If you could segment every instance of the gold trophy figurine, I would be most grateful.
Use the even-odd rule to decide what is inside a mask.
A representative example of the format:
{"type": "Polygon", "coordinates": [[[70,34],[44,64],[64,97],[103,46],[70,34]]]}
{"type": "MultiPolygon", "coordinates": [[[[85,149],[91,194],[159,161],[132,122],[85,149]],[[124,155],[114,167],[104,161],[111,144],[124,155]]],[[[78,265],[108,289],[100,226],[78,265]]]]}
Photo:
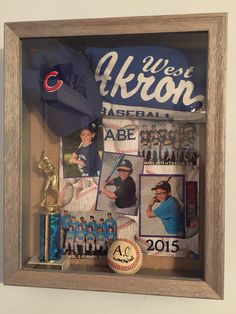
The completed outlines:
{"type": "Polygon", "coordinates": [[[43,199],[40,204],[44,209],[45,207],[45,212],[54,212],[58,211],[59,207],[59,199],[58,180],[58,176],[55,172],[55,169],[50,160],[46,154],[43,150],[41,156],[40,160],[37,165],[39,169],[41,169],[45,175],[46,178],[44,190],[44,195],[43,199]],[[48,202],[48,194],[50,190],[55,193],[55,202],[53,203],[48,202]]]}
{"type": "Polygon", "coordinates": [[[45,262],[49,262],[57,260],[61,258],[60,236],[61,228],[61,219],[59,199],[58,176],[55,172],[55,168],[48,157],[45,153],[45,151],[42,151],[41,157],[38,163],[37,162],[37,167],[42,170],[45,176],[45,184],[43,192],[43,199],[40,204],[43,209],[40,214],[40,261],[45,262]],[[51,199],[53,195],[53,200],[51,201],[48,200],[50,194],[51,199]]]}

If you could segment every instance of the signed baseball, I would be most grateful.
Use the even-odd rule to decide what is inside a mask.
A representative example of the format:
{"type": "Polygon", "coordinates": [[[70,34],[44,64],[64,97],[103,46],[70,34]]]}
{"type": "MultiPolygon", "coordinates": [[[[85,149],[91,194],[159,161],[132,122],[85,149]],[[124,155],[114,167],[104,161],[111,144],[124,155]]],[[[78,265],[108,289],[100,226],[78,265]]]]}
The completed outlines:
{"type": "Polygon", "coordinates": [[[143,259],[142,251],[136,242],[126,239],[120,239],[113,242],[108,251],[107,258],[108,266],[115,272],[122,274],[134,274],[139,271],[142,265],[143,259]]]}

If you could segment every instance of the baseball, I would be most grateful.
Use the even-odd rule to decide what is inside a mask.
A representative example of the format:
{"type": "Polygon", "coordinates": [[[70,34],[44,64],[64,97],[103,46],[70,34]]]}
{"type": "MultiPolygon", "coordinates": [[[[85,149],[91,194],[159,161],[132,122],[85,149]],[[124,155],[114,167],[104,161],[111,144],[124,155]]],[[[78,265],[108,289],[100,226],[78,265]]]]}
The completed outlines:
{"type": "Polygon", "coordinates": [[[134,274],[139,271],[142,265],[143,259],[142,251],[136,242],[126,239],[120,239],[113,242],[108,251],[107,257],[107,261],[108,265],[112,271],[113,271],[120,274],[134,274]]]}
{"type": "Polygon", "coordinates": [[[61,207],[64,207],[70,203],[74,195],[74,188],[71,182],[67,181],[66,181],[63,186],[60,192],[60,203],[61,207]]]}
{"type": "Polygon", "coordinates": [[[138,225],[136,221],[128,217],[120,216],[117,219],[117,239],[125,239],[134,240],[136,235],[137,235],[138,229],[138,225]]]}
{"type": "Polygon", "coordinates": [[[123,153],[127,154],[136,155],[138,151],[138,121],[133,119],[124,119],[126,120],[120,119],[109,119],[103,118],[104,138],[104,150],[106,151],[118,153],[123,153]]]}

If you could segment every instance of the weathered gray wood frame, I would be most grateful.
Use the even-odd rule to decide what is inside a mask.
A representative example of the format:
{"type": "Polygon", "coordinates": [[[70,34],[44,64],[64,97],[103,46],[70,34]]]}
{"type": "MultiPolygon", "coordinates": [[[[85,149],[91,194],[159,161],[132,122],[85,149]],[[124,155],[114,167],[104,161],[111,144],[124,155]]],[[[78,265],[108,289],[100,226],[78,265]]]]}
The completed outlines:
{"type": "Polygon", "coordinates": [[[225,84],[227,24],[227,15],[223,13],[211,14],[139,17],[95,19],[9,23],[5,24],[5,169],[4,234],[8,235],[4,240],[5,247],[4,258],[4,283],[10,285],[18,285],[104,291],[161,295],[220,299],[223,298],[224,275],[224,178],[225,96],[225,84]],[[129,277],[107,273],[97,273],[92,275],[85,273],[44,272],[33,270],[26,270],[21,267],[21,249],[22,177],[22,141],[21,126],[22,122],[21,67],[21,38],[93,35],[102,35],[147,33],[190,32],[207,31],[209,36],[208,79],[208,96],[206,162],[205,217],[204,280],[196,279],[139,275],[129,277]],[[14,228],[14,232],[6,232],[14,228]]]}

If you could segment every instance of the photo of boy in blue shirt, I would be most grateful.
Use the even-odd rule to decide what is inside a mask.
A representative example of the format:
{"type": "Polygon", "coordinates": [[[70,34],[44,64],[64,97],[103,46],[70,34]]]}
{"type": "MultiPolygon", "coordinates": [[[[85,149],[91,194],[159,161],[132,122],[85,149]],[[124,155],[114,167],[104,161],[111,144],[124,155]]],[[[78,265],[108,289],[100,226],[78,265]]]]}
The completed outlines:
{"type": "Polygon", "coordinates": [[[170,235],[174,235],[178,234],[180,236],[184,235],[185,226],[185,222],[184,215],[182,211],[182,207],[178,200],[175,197],[171,196],[171,185],[166,181],[160,181],[151,189],[155,192],[155,196],[149,201],[146,212],[146,216],[149,218],[154,218],[158,217],[161,220],[166,232],[170,235]],[[159,207],[156,203],[160,203],[159,207]]]}

